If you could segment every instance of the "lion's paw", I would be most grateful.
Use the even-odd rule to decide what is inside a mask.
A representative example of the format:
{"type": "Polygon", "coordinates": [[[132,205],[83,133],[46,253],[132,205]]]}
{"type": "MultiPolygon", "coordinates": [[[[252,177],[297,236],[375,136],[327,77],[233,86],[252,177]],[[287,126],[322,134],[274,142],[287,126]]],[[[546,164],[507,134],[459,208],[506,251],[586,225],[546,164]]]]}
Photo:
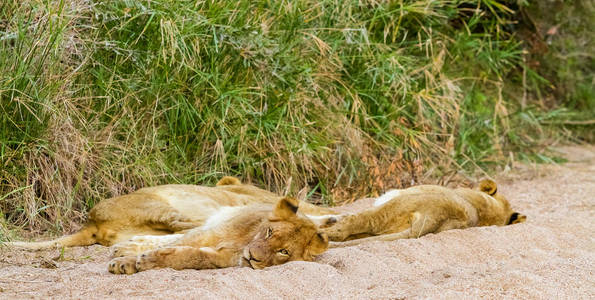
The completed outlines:
{"type": "Polygon", "coordinates": [[[330,226],[332,227],[321,228],[321,231],[327,235],[330,241],[342,241],[346,240],[349,236],[349,232],[348,232],[344,230],[339,226],[330,226]]]}
{"type": "Polygon", "coordinates": [[[344,216],[340,215],[327,215],[317,216],[307,215],[310,220],[314,223],[320,228],[324,228],[332,226],[338,222],[344,216]]]}
{"type": "Polygon", "coordinates": [[[338,216],[331,216],[323,220],[321,225],[319,226],[322,228],[330,227],[331,226],[337,223],[340,217],[338,216]]]}
{"type": "Polygon", "coordinates": [[[137,260],[135,256],[127,256],[125,257],[114,258],[110,261],[108,265],[108,269],[110,273],[117,274],[132,274],[138,272],[138,270],[136,267],[137,260]]]}

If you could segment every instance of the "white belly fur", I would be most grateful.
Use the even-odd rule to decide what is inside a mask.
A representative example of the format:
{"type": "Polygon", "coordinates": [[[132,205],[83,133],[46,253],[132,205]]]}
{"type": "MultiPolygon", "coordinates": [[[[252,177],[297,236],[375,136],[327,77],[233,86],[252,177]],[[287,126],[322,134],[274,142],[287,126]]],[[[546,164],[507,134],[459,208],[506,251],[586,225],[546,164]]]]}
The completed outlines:
{"type": "Polygon", "coordinates": [[[227,206],[223,206],[214,212],[205,222],[200,228],[202,230],[209,230],[214,228],[218,226],[219,224],[224,223],[234,216],[235,216],[238,211],[244,209],[242,206],[238,207],[227,206]]]}
{"type": "Polygon", "coordinates": [[[391,190],[382,195],[375,200],[374,205],[375,207],[380,206],[398,196],[401,194],[401,190],[393,189],[395,190],[391,190]]]}

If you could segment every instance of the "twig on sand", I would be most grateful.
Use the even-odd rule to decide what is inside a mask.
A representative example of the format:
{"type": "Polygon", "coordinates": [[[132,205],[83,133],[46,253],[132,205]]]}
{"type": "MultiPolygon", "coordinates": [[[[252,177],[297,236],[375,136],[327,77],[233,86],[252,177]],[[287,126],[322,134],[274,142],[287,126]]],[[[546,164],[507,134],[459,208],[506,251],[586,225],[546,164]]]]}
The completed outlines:
{"type": "Polygon", "coordinates": [[[30,283],[47,283],[52,282],[54,281],[45,280],[47,281],[42,281],[26,280],[22,280],[7,278],[0,278],[0,282],[13,282],[30,283]]]}

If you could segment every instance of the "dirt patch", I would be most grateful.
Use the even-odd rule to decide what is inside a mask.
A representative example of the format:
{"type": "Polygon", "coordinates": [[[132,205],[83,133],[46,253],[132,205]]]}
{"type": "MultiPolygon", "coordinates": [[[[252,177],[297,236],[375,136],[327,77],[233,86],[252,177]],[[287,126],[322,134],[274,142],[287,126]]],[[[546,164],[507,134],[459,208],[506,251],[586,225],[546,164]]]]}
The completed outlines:
{"type": "MultiPolygon", "coordinates": [[[[418,239],[368,243],[353,247],[329,250],[314,262],[294,262],[261,270],[245,268],[232,268],[216,270],[192,270],[176,271],[169,269],[147,271],[129,276],[113,275],[107,272],[108,249],[100,246],[36,252],[28,252],[5,249],[0,253],[0,298],[130,298],[256,298],[260,299],[277,298],[460,298],[595,298],[594,266],[595,255],[595,146],[560,148],[571,161],[565,164],[522,168],[499,179],[502,193],[508,196],[515,208],[528,216],[528,222],[514,226],[473,228],[428,235],[418,239]]],[[[372,204],[372,199],[364,199],[342,208],[347,211],[362,209],[372,204]]]]}

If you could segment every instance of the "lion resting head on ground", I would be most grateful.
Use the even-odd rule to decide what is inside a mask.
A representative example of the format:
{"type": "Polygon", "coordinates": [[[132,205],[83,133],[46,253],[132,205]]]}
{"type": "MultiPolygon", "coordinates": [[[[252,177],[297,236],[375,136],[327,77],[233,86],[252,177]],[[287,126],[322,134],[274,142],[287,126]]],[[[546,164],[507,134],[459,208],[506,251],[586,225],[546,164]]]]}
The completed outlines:
{"type": "Polygon", "coordinates": [[[519,223],[526,221],[526,216],[512,210],[507,199],[498,192],[496,183],[490,180],[482,180],[477,189],[460,188],[452,189],[435,185],[420,185],[401,190],[391,190],[375,200],[374,207],[356,214],[327,216],[327,220],[322,222],[326,228],[323,229],[331,241],[337,241],[337,243],[331,243],[331,247],[349,246],[372,240],[392,240],[418,237],[430,233],[436,233],[451,229],[459,229],[471,227],[497,225],[501,226],[519,223]]]}
{"type": "MultiPolygon", "coordinates": [[[[323,253],[328,247],[328,239],[311,220],[297,213],[299,202],[295,198],[285,197],[278,201],[273,207],[264,205],[252,205],[232,212],[209,229],[195,228],[182,235],[177,235],[175,239],[167,244],[151,243],[151,237],[146,237],[149,244],[159,247],[148,252],[146,247],[139,247],[138,240],[120,243],[114,246],[115,252],[124,257],[115,258],[108,264],[108,270],[115,274],[130,274],[145,270],[158,268],[189,269],[207,269],[243,266],[259,269],[295,260],[310,261],[316,256],[323,253]],[[139,248],[146,252],[138,253],[139,248]]],[[[153,237],[158,239],[164,237],[153,237]]]]}
{"type": "MultiPolygon", "coordinates": [[[[494,181],[487,179],[481,181],[478,187],[479,191],[484,193],[497,200],[499,207],[492,208],[495,218],[491,219],[483,218],[484,224],[478,225],[479,226],[500,225],[498,226],[506,225],[510,225],[525,222],[526,220],[526,216],[517,212],[513,211],[510,206],[509,202],[502,194],[498,193],[497,185],[494,181]]],[[[486,206],[480,202],[476,204],[479,206],[486,206]]],[[[459,189],[462,191],[469,190],[467,189],[459,189]]],[[[483,199],[486,197],[482,195],[483,199]]]]}
{"type": "Polygon", "coordinates": [[[298,209],[298,201],[292,198],[285,198],[277,203],[271,214],[267,218],[263,220],[251,241],[243,248],[242,265],[249,266],[255,269],[260,269],[269,266],[276,265],[295,260],[308,261],[312,261],[314,257],[326,251],[328,247],[328,237],[324,234],[318,231],[318,227],[309,219],[296,214],[298,209]]]}

